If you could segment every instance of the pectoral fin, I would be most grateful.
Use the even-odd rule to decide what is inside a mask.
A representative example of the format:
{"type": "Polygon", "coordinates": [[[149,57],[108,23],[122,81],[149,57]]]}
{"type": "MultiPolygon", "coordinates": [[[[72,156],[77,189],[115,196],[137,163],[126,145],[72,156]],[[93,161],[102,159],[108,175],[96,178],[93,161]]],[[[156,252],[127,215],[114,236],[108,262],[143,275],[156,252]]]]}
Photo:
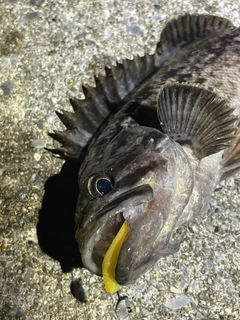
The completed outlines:
{"type": "Polygon", "coordinates": [[[238,128],[235,134],[235,138],[232,142],[231,147],[227,148],[223,155],[223,159],[221,164],[222,166],[222,179],[228,178],[230,176],[237,172],[240,168],[240,122],[239,120],[238,128]]]}
{"type": "Polygon", "coordinates": [[[192,85],[185,83],[179,83],[167,83],[161,87],[157,100],[158,113],[158,117],[163,130],[166,133],[174,140],[183,145],[189,143],[195,155],[199,160],[207,156],[218,152],[232,146],[232,141],[235,137],[237,117],[233,116],[233,109],[228,106],[227,102],[216,94],[198,85],[192,85]]]}

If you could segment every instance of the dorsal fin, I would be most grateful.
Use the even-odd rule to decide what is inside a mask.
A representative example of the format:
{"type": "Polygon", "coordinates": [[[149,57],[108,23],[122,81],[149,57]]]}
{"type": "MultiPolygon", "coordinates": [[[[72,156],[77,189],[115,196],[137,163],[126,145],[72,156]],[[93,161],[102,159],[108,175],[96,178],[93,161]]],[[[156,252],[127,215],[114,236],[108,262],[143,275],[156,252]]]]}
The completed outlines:
{"type": "Polygon", "coordinates": [[[212,15],[196,14],[186,14],[179,17],[168,22],[162,32],[160,41],[157,45],[157,51],[159,54],[162,53],[166,56],[168,56],[174,51],[183,47],[196,40],[206,37],[215,32],[220,32],[227,29],[233,28],[233,24],[225,18],[212,15]]]}
{"type": "Polygon", "coordinates": [[[61,113],[57,112],[58,116],[67,129],[68,130],[62,132],[58,131],[49,134],[52,138],[61,143],[61,146],[55,149],[46,149],[49,151],[64,158],[79,158],[82,150],[96,131],[112,110],[141,82],[150,74],[155,71],[155,55],[146,54],[144,57],[136,57],[132,60],[127,59],[113,67],[105,69],[106,73],[105,77],[101,75],[95,78],[96,87],[82,87],[85,97],[83,100],[75,99],[70,100],[74,113],[63,111],[61,113]]]}
{"type": "Polygon", "coordinates": [[[59,131],[49,135],[62,144],[59,148],[53,149],[46,149],[64,158],[78,158],[91,137],[101,125],[105,118],[109,115],[110,111],[115,109],[118,104],[122,100],[138,85],[146,78],[153,73],[156,69],[167,57],[175,49],[183,46],[195,40],[208,35],[218,30],[219,32],[232,27],[231,22],[224,18],[208,15],[191,15],[187,14],[169,22],[162,32],[161,40],[157,46],[157,50],[156,54],[152,55],[147,54],[142,57],[136,57],[132,60],[127,59],[113,67],[105,69],[106,76],[99,75],[95,79],[96,87],[82,87],[86,98],[82,100],[74,99],[70,101],[74,109],[74,113],[63,112],[63,114],[58,113],[59,118],[66,125],[67,129],[64,134],[59,131]],[[164,57],[161,57],[158,51],[163,45],[164,57]]]}
{"type": "Polygon", "coordinates": [[[163,130],[166,133],[174,140],[182,144],[190,144],[194,153],[199,160],[207,156],[225,149],[231,145],[236,129],[235,124],[238,118],[233,115],[233,109],[228,106],[226,101],[218,96],[214,93],[198,85],[192,85],[185,83],[172,83],[168,82],[160,88],[157,100],[158,108],[158,117],[163,130]]]}

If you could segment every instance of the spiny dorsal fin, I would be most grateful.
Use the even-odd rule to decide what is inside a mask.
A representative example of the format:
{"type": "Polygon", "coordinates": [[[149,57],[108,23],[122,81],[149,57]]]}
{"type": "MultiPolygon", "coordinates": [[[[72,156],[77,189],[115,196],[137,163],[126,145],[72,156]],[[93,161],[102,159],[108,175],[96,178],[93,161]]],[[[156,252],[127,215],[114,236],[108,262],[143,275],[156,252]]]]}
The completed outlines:
{"type": "Polygon", "coordinates": [[[107,104],[112,111],[119,103],[122,100],[139,84],[144,80],[147,76],[155,71],[155,55],[146,54],[142,57],[137,56],[132,60],[127,59],[123,60],[123,63],[117,63],[117,65],[111,67],[111,69],[106,68],[106,76],[99,75],[96,79],[96,89],[99,85],[104,93],[107,104]]]}
{"type": "Polygon", "coordinates": [[[99,102],[101,96],[99,95],[98,99],[96,99],[94,90],[92,94],[91,88],[83,88],[86,98],[85,100],[77,100],[79,99],[70,100],[70,104],[71,103],[75,112],[74,113],[62,111],[62,113],[56,112],[58,116],[67,129],[66,131],[53,131],[55,132],[48,135],[61,144],[61,146],[55,149],[46,149],[49,151],[63,158],[74,158],[78,159],[83,149],[99,126],[107,116],[110,112],[106,105],[106,103],[101,105],[101,107],[96,103],[99,102]]]}
{"type": "Polygon", "coordinates": [[[51,137],[61,143],[61,147],[54,149],[46,149],[49,151],[64,158],[79,158],[82,150],[86,145],[92,136],[101,125],[104,120],[115,107],[141,82],[150,74],[154,72],[155,68],[155,55],[146,54],[144,57],[136,57],[132,60],[127,59],[113,67],[105,69],[106,73],[106,77],[100,75],[95,78],[96,87],[82,87],[85,97],[83,100],[75,99],[70,100],[74,113],[63,111],[61,113],[57,112],[58,116],[67,129],[66,131],[49,134],[51,137]]]}
{"type": "Polygon", "coordinates": [[[190,144],[197,158],[200,159],[225,149],[230,146],[236,130],[234,124],[237,119],[233,114],[233,109],[228,106],[225,100],[219,97],[214,93],[198,85],[192,85],[185,83],[172,83],[168,82],[160,88],[157,100],[158,110],[158,117],[163,130],[174,140],[182,144],[190,144]]]}
{"type": "Polygon", "coordinates": [[[232,28],[233,24],[225,18],[212,15],[196,14],[186,14],[170,21],[166,25],[161,34],[161,39],[157,46],[157,52],[169,56],[175,49],[179,49],[196,40],[206,37],[215,32],[220,32],[224,30],[232,28]]]}

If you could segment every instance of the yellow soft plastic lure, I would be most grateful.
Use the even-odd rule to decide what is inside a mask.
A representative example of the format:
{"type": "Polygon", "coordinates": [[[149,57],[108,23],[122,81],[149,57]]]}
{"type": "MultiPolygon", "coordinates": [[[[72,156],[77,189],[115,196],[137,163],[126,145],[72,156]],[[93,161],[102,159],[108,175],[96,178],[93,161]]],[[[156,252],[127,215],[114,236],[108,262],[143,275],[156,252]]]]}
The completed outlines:
{"type": "Polygon", "coordinates": [[[105,285],[107,291],[111,293],[114,293],[118,291],[120,287],[116,280],[115,279],[115,271],[117,263],[121,248],[125,239],[128,229],[128,224],[126,219],[118,232],[116,236],[113,240],[104,257],[102,265],[102,273],[105,285]]]}

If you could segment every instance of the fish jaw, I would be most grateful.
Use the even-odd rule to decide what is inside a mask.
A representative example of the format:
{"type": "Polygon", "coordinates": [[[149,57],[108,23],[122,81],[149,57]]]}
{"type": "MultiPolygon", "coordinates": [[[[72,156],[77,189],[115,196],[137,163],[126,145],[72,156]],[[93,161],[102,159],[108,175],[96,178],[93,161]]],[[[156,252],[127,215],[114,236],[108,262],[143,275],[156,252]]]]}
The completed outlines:
{"type": "MultiPolygon", "coordinates": [[[[163,256],[173,253],[178,249],[178,245],[171,242],[171,235],[178,220],[187,204],[193,188],[192,169],[186,154],[180,145],[169,139],[164,139],[151,150],[144,150],[142,154],[133,160],[133,167],[128,164],[129,171],[125,169],[126,176],[121,172],[120,176],[111,192],[84,205],[78,221],[76,221],[77,226],[76,237],[84,266],[93,273],[101,276],[103,259],[112,242],[126,219],[128,226],[128,231],[120,251],[115,271],[117,283],[124,285],[133,282],[151,267],[163,256]],[[128,180],[129,172],[136,171],[136,162],[141,168],[141,173],[146,172],[131,188],[122,189],[128,180]],[[154,162],[154,167],[149,170],[148,164],[150,160],[154,162]]],[[[134,181],[133,174],[130,181],[134,181]]],[[[113,175],[115,170],[113,165],[113,175]]]]}
{"type": "Polygon", "coordinates": [[[164,186],[159,185],[154,190],[154,197],[152,201],[142,206],[142,213],[136,221],[131,221],[131,211],[125,212],[123,215],[131,226],[131,230],[122,246],[115,272],[116,276],[116,280],[119,284],[124,285],[134,282],[149,269],[154,266],[157,261],[162,257],[172,254],[179,250],[179,244],[172,241],[172,235],[177,226],[180,219],[191,198],[194,185],[193,173],[191,165],[185,157],[185,154],[181,148],[176,145],[176,149],[174,151],[176,158],[173,155],[172,160],[175,158],[177,171],[174,175],[169,177],[169,181],[165,181],[164,186]]]}
{"type": "MultiPolygon", "coordinates": [[[[102,262],[105,254],[111,244],[112,241],[126,219],[124,217],[123,212],[130,211],[132,218],[139,216],[142,212],[142,205],[145,203],[151,202],[153,198],[153,189],[148,185],[141,185],[117,196],[111,202],[111,203],[101,209],[92,221],[87,224],[86,229],[78,228],[76,231],[76,237],[81,245],[79,246],[84,266],[93,273],[98,275],[102,275],[102,262]]],[[[94,204],[90,203],[85,208],[86,211],[92,211],[94,204]]],[[[128,227],[131,231],[131,226],[128,227]]]]}

